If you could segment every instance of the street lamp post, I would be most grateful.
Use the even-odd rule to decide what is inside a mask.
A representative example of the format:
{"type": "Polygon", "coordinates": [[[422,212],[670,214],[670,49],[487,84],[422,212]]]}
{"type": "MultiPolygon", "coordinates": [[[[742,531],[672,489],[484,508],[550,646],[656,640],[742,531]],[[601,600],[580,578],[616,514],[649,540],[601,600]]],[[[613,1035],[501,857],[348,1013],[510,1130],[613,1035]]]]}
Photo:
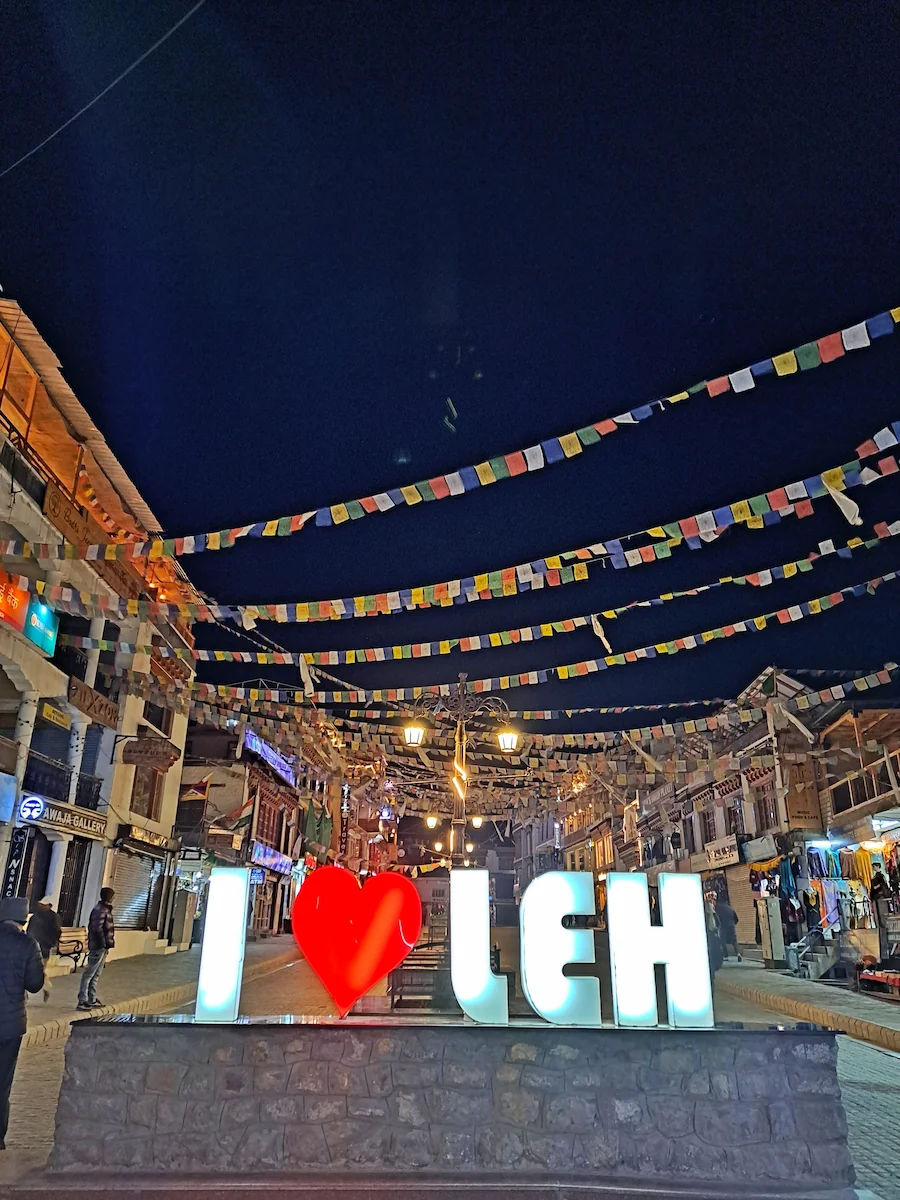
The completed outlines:
{"type": "Polygon", "coordinates": [[[418,748],[424,743],[425,728],[416,718],[422,715],[436,715],[444,711],[455,719],[453,774],[451,778],[453,804],[449,848],[451,865],[458,866],[462,864],[466,821],[466,800],[468,781],[466,754],[470,736],[467,726],[470,721],[478,717],[497,716],[507,723],[498,732],[498,745],[504,754],[513,754],[518,747],[519,733],[508,725],[510,714],[507,704],[498,697],[488,695],[483,697],[466,690],[466,673],[460,673],[457,684],[452,686],[449,696],[428,693],[416,702],[413,721],[404,728],[406,744],[418,748]]]}

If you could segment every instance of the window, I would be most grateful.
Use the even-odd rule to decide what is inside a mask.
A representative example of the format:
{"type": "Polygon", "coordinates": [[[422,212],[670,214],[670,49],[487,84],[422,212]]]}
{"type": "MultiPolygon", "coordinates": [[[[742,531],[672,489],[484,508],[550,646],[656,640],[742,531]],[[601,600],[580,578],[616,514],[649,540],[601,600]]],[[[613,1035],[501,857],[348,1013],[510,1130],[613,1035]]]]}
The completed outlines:
{"type": "Polygon", "coordinates": [[[144,719],[165,736],[170,736],[172,723],[172,711],[164,706],[153,704],[149,700],[144,702],[144,719]]]}
{"type": "Polygon", "coordinates": [[[130,807],[133,814],[152,820],[158,819],[161,806],[164,779],[164,775],[150,767],[138,766],[135,770],[130,807]]]}
{"type": "Polygon", "coordinates": [[[778,817],[774,777],[755,789],[755,796],[758,828],[760,832],[764,832],[778,828],[778,817]]]}
{"type": "Polygon", "coordinates": [[[745,832],[743,805],[741,800],[737,800],[734,805],[726,808],[725,812],[727,833],[742,836],[745,832]]]}
{"type": "Polygon", "coordinates": [[[704,810],[701,814],[701,828],[704,845],[708,843],[716,840],[716,832],[715,809],[704,810]]]}
{"type": "Polygon", "coordinates": [[[692,818],[688,817],[683,821],[682,826],[684,834],[684,846],[688,855],[692,855],[696,852],[696,848],[694,832],[694,824],[692,818]]]}
{"type": "Polygon", "coordinates": [[[278,847],[276,842],[278,826],[278,809],[267,800],[260,798],[256,832],[256,840],[274,848],[278,847]]]}

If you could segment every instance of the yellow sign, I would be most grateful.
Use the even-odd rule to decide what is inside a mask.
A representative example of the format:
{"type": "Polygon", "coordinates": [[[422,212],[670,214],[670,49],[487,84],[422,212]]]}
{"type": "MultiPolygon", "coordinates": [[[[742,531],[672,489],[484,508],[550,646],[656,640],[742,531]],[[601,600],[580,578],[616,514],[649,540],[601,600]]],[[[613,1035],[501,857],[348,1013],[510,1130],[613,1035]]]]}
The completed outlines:
{"type": "Polygon", "coordinates": [[[65,730],[71,730],[71,717],[46,701],[42,704],[41,711],[41,715],[43,719],[65,730]]]}

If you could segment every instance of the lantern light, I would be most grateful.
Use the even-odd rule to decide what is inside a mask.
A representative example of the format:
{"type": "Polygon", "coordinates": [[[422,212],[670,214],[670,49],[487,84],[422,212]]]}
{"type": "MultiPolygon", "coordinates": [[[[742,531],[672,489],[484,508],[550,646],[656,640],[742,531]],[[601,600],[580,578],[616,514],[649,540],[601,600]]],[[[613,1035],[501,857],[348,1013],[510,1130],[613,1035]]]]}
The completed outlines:
{"type": "Polygon", "coordinates": [[[468,854],[472,853],[474,849],[474,843],[468,841],[465,845],[465,849],[468,854]]]}
{"type": "Polygon", "coordinates": [[[519,742],[519,735],[518,731],[508,726],[500,729],[497,734],[498,743],[501,751],[507,754],[512,754],[517,750],[519,742]]]}
{"type": "Polygon", "coordinates": [[[440,841],[434,841],[434,851],[438,852],[442,851],[443,847],[443,843],[440,841]]]}
{"type": "Polygon", "coordinates": [[[482,827],[483,821],[483,817],[479,815],[471,816],[471,823],[474,829],[478,829],[482,827]]]}
{"type": "Polygon", "coordinates": [[[439,819],[437,815],[433,814],[429,814],[426,818],[426,826],[430,829],[434,829],[438,825],[439,819]]]}
{"type": "Polygon", "coordinates": [[[412,722],[404,727],[404,736],[406,745],[412,747],[422,747],[424,740],[426,731],[424,726],[415,722],[412,722]]]}

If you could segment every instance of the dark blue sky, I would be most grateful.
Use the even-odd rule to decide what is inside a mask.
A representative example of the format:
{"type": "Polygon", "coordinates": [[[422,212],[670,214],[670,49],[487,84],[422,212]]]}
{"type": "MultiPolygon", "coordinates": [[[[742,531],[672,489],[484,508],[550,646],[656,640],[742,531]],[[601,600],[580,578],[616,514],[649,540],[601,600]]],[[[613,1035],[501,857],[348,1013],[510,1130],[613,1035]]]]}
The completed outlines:
{"type": "MultiPolygon", "coordinates": [[[[820,336],[900,302],[896,208],[900,170],[891,131],[896,105],[897,10],[885,3],[752,5],[711,3],[382,5],[211,0],[157,53],[53,143],[0,182],[0,285],[23,305],[60,357],[69,380],[168,532],[197,533],[359,496],[521,447],[820,336]],[[445,390],[460,411],[454,435],[443,425],[445,390]],[[474,346],[469,367],[452,363],[455,345],[474,346]]],[[[563,465],[460,499],[183,561],[195,582],[224,602],[325,598],[440,581],[629,532],[766,490],[851,458],[856,445],[899,414],[900,334],[836,364],[744,394],[694,400],[563,465]]],[[[20,156],[106,84],[189,7],[187,1],[31,2],[5,8],[2,166],[20,156]]],[[[763,532],[733,531],[717,546],[632,572],[594,571],[591,583],[453,610],[266,632],[295,648],[349,647],[481,632],[581,613],[802,556],[826,536],[845,541],[852,531],[833,506],[819,501],[815,517],[763,532]]],[[[510,693],[514,707],[655,702],[736,693],[761,667],[871,667],[899,654],[900,583],[824,617],[598,677],[510,693]]],[[[620,650],[805,599],[900,566],[900,549],[891,545],[762,591],[732,589],[627,617],[607,630],[620,650]]],[[[516,649],[336,672],[366,686],[388,686],[543,667],[603,652],[590,632],[516,649]]],[[[900,516],[900,485],[888,480],[858,495],[867,524],[900,516]]],[[[203,645],[232,644],[225,633],[202,631],[203,645]]]]}

